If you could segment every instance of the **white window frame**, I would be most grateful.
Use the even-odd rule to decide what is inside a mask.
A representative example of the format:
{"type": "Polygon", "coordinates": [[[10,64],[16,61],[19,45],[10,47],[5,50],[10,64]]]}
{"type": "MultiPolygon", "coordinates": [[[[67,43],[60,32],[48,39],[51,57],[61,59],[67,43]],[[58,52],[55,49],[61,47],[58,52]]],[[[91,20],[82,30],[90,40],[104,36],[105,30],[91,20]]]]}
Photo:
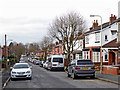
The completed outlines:
{"type": "Polygon", "coordinates": [[[85,36],[85,44],[89,44],[89,36],[85,36]]]}
{"type": "Polygon", "coordinates": [[[95,42],[100,42],[100,33],[95,33],[95,42]]]}
{"type": "Polygon", "coordinates": [[[93,62],[100,62],[100,52],[93,52],[93,62]]]}
{"type": "Polygon", "coordinates": [[[89,51],[84,51],[83,54],[83,59],[89,59],[89,51]]]}

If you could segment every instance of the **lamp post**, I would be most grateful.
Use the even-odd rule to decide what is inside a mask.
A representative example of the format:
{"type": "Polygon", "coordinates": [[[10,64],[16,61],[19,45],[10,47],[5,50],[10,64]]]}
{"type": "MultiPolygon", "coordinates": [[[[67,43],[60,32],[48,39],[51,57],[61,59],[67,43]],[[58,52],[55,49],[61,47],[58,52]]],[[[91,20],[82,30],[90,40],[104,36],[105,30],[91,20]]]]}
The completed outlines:
{"type": "Polygon", "coordinates": [[[90,17],[100,17],[101,21],[101,64],[100,73],[102,73],[102,17],[99,15],[90,15],[90,17]]]}

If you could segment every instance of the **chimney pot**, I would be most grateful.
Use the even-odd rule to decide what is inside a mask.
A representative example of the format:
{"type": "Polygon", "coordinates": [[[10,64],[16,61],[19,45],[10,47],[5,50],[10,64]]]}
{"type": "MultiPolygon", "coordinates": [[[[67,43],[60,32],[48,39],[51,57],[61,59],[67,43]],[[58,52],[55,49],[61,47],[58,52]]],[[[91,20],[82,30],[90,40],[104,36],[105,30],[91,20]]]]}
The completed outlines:
{"type": "Polygon", "coordinates": [[[111,17],[113,17],[113,14],[111,14],[111,17]]]}

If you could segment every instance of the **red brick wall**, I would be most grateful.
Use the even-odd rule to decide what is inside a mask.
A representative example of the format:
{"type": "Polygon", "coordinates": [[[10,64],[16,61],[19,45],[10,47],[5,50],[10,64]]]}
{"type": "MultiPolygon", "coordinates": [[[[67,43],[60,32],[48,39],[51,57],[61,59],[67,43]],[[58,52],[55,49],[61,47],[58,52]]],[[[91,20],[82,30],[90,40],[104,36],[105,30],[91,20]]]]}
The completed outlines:
{"type": "Polygon", "coordinates": [[[103,67],[103,72],[101,73],[105,74],[118,75],[119,75],[119,68],[115,67],[117,68],[113,67],[103,67]]]}

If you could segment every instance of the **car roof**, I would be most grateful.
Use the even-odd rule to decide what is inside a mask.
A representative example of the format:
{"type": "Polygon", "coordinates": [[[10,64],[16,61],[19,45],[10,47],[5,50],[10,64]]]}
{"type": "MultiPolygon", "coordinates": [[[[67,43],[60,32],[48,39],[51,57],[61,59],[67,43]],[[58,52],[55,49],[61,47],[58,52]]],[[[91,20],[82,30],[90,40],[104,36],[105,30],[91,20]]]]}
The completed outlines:
{"type": "Polygon", "coordinates": [[[27,63],[15,63],[15,65],[24,64],[29,64],[27,63]]]}

